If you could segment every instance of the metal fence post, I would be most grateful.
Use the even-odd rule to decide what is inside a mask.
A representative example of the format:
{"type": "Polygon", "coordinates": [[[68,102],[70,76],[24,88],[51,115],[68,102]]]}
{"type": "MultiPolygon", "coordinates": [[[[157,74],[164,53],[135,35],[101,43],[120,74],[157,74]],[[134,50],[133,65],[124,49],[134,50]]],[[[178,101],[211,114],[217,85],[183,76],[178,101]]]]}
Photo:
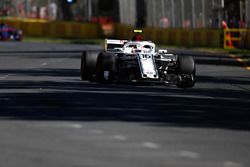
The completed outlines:
{"type": "Polygon", "coordinates": [[[174,0],[171,0],[171,6],[172,20],[172,27],[175,28],[176,27],[175,16],[175,4],[174,0]]]}
{"type": "Polygon", "coordinates": [[[246,0],[245,4],[246,2],[245,6],[246,4],[246,9],[244,10],[246,10],[245,14],[246,12],[245,17],[245,28],[248,28],[249,26],[249,19],[248,21],[249,17],[248,15],[250,14],[249,11],[249,4],[248,0],[246,0]]]}
{"type": "Polygon", "coordinates": [[[192,9],[192,28],[195,28],[195,1],[193,0],[191,1],[192,9]]]}
{"type": "Polygon", "coordinates": [[[165,17],[165,4],[164,0],[161,0],[161,18],[165,17]]]}
{"type": "Polygon", "coordinates": [[[181,0],[181,27],[183,27],[183,24],[185,20],[185,16],[184,18],[185,14],[185,7],[184,9],[185,5],[184,7],[185,3],[184,5],[184,0],[181,0]]]}
{"type": "Polygon", "coordinates": [[[92,15],[92,0],[88,0],[87,2],[88,4],[87,9],[88,7],[88,21],[91,21],[92,15]]]}
{"type": "Polygon", "coordinates": [[[153,21],[153,26],[156,26],[156,5],[155,0],[151,1],[153,2],[152,5],[153,21]]]}
{"type": "Polygon", "coordinates": [[[206,21],[205,14],[206,16],[205,7],[205,0],[202,0],[202,25],[203,23],[202,27],[206,27],[206,21]]]}

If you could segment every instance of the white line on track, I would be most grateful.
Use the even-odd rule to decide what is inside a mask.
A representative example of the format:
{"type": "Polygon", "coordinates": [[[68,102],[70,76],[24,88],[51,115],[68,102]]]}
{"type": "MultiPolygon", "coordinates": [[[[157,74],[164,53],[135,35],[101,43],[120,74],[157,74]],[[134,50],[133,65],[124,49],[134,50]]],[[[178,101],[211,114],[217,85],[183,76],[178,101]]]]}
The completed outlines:
{"type": "Polygon", "coordinates": [[[81,129],[82,127],[82,125],[75,123],[58,123],[44,124],[42,123],[40,124],[41,123],[37,124],[37,126],[44,127],[59,128],[68,128],[81,129]]]}
{"type": "Polygon", "coordinates": [[[112,138],[116,140],[125,141],[129,140],[128,139],[126,136],[122,135],[114,135],[112,138]]]}
{"type": "Polygon", "coordinates": [[[1,76],[0,79],[1,80],[3,80],[10,76],[10,74],[6,74],[8,75],[1,76]]]}
{"type": "Polygon", "coordinates": [[[160,147],[160,145],[156,143],[152,142],[143,142],[142,145],[143,147],[151,149],[159,149],[160,147]]]}
{"type": "Polygon", "coordinates": [[[100,135],[104,133],[102,130],[98,130],[94,129],[95,130],[90,130],[89,133],[97,135],[100,135]]]}
{"type": "Polygon", "coordinates": [[[243,167],[243,165],[239,163],[231,161],[227,161],[223,162],[223,163],[222,167],[243,167]]]}
{"type": "Polygon", "coordinates": [[[40,65],[44,66],[49,65],[47,63],[43,63],[40,65]]]}
{"type": "Polygon", "coordinates": [[[192,159],[196,159],[200,157],[199,153],[194,152],[190,151],[183,150],[179,152],[179,155],[182,157],[184,157],[192,159]]]}

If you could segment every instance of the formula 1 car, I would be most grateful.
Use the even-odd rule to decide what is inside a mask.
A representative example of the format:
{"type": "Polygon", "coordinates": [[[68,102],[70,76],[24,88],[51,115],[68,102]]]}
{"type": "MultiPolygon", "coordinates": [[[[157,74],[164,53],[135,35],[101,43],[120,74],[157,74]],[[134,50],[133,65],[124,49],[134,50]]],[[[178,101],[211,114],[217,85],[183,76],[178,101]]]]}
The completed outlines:
{"type": "Polygon", "coordinates": [[[0,24],[0,40],[6,41],[7,40],[21,41],[23,38],[23,32],[22,30],[18,30],[5,24],[0,24]]]}
{"type": "Polygon", "coordinates": [[[168,53],[168,50],[156,50],[155,43],[148,41],[137,41],[115,40],[105,40],[105,50],[98,53],[94,51],[90,52],[84,52],[81,59],[81,76],[82,80],[89,80],[93,79],[99,82],[117,82],[122,81],[137,82],[144,81],[151,82],[168,83],[175,84],[179,87],[184,88],[194,87],[196,80],[196,67],[195,62],[192,56],[181,56],[174,54],[168,53]]]}

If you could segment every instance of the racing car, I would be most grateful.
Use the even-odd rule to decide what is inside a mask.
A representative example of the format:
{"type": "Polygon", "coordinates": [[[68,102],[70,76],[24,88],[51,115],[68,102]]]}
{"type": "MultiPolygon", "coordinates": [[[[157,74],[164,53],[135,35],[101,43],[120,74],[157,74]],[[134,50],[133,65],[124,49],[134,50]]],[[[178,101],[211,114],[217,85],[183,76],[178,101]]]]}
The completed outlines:
{"type": "Polygon", "coordinates": [[[6,41],[7,40],[21,41],[23,38],[23,32],[22,30],[18,30],[10,26],[9,26],[6,24],[1,23],[0,26],[0,40],[6,41]]]}
{"type": "Polygon", "coordinates": [[[81,59],[81,76],[82,80],[94,80],[98,82],[117,82],[121,81],[136,82],[148,82],[167,83],[174,84],[182,88],[189,88],[194,86],[196,81],[196,67],[195,62],[192,56],[182,56],[170,53],[166,50],[156,49],[156,45],[150,41],[137,41],[117,40],[107,39],[105,42],[105,47],[103,51],[99,52],[94,51],[88,52],[84,52],[81,59]]]}

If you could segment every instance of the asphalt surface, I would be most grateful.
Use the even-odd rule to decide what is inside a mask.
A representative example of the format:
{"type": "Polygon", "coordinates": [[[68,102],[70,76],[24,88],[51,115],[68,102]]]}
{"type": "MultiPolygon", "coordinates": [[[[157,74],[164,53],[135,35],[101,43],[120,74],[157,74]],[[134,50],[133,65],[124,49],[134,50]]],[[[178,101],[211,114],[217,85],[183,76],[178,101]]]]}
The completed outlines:
{"type": "Polygon", "coordinates": [[[193,53],[196,59],[198,80],[196,86],[191,89],[181,89],[171,85],[129,85],[101,84],[80,80],[80,50],[101,48],[97,46],[69,45],[28,43],[0,43],[0,167],[42,167],[46,166],[75,167],[165,167],[250,167],[250,72],[233,58],[226,55],[193,53]]]}

